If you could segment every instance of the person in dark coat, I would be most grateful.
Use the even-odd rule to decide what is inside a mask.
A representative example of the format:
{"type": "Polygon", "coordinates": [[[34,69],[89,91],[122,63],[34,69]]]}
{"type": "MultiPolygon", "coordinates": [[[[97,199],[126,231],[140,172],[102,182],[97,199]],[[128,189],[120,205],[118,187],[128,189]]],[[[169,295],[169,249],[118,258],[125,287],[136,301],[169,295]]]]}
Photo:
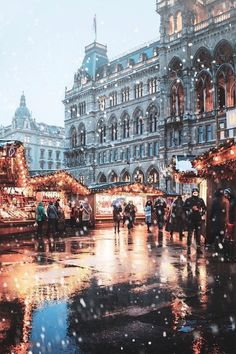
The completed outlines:
{"type": "Polygon", "coordinates": [[[225,236],[226,227],[227,215],[227,202],[225,198],[223,189],[218,189],[215,193],[215,197],[213,201],[210,213],[211,227],[213,241],[215,245],[216,249],[220,250],[219,249],[219,245],[223,240],[225,236]]]}
{"type": "Polygon", "coordinates": [[[154,210],[156,221],[158,228],[158,237],[162,238],[163,236],[163,229],[165,222],[165,214],[167,206],[165,201],[161,198],[158,198],[155,202],[154,206],[154,210]]]}
{"type": "Polygon", "coordinates": [[[54,202],[50,201],[48,207],[47,211],[48,221],[48,231],[47,229],[48,236],[51,232],[54,236],[55,235],[56,229],[56,222],[57,222],[59,218],[58,214],[57,209],[53,203],[54,202]]]}
{"type": "Polygon", "coordinates": [[[224,194],[226,198],[228,203],[227,206],[226,228],[224,244],[224,255],[225,261],[230,261],[235,257],[234,254],[234,248],[233,244],[234,240],[235,218],[235,198],[231,189],[232,188],[228,188],[224,190],[224,194]]]}
{"type": "Polygon", "coordinates": [[[195,234],[196,241],[197,247],[197,253],[202,253],[201,251],[200,240],[201,233],[202,217],[206,212],[206,207],[205,203],[203,199],[199,197],[199,192],[198,188],[193,188],[192,191],[192,195],[191,197],[186,199],[184,206],[186,214],[187,220],[188,233],[187,240],[187,252],[190,253],[190,249],[192,241],[192,237],[194,231],[195,234]]]}
{"type": "Polygon", "coordinates": [[[132,202],[133,201],[129,201],[129,202],[125,207],[124,211],[125,215],[125,218],[129,232],[131,232],[129,231],[133,228],[134,216],[134,206],[132,202]]]}
{"type": "Polygon", "coordinates": [[[37,207],[36,210],[36,221],[38,226],[37,229],[37,236],[42,236],[43,230],[43,225],[46,220],[46,215],[45,210],[43,204],[43,202],[39,202],[37,207]]]}
{"type": "Polygon", "coordinates": [[[117,231],[119,234],[120,230],[120,223],[122,216],[122,209],[120,205],[118,204],[113,204],[113,218],[114,226],[114,230],[115,234],[117,231]]]}
{"type": "Polygon", "coordinates": [[[179,239],[182,240],[185,222],[185,217],[184,204],[183,200],[181,196],[178,196],[174,201],[171,207],[169,219],[167,223],[167,225],[166,230],[170,232],[170,233],[172,239],[174,231],[179,233],[179,239]]]}

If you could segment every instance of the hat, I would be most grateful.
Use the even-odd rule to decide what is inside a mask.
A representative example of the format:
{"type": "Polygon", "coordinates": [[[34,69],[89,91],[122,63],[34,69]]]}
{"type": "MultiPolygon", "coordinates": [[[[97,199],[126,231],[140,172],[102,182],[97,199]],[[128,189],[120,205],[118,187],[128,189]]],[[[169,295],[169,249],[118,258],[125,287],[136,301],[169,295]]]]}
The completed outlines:
{"type": "Polygon", "coordinates": [[[230,188],[226,188],[228,189],[224,189],[224,193],[230,195],[232,195],[232,189],[230,188]]]}
{"type": "Polygon", "coordinates": [[[199,189],[195,187],[195,188],[192,189],[192,193],[196,192],[199,193],[199,189]]]}

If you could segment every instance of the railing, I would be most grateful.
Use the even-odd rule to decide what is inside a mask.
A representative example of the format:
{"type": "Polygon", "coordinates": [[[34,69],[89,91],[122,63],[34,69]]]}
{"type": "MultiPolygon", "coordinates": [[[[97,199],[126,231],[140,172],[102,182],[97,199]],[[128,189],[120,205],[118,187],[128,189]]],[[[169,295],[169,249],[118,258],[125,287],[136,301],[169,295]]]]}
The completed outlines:
{"type": "Polygon", "coordinates": [[[219,23],[224,21],[230,18],[231,16],[231,11],[227,11],[229,12],[226,12],[215,17],[214,18],[214,23],[219,23]]]}
{"type": "Polygon", "coordinates": [[[207,20],[203,21],[199,23],[194,26],[194,31],[196,32],[206,28],[207,26],[208,28],[209,22],[208,18],[207,20]]]}

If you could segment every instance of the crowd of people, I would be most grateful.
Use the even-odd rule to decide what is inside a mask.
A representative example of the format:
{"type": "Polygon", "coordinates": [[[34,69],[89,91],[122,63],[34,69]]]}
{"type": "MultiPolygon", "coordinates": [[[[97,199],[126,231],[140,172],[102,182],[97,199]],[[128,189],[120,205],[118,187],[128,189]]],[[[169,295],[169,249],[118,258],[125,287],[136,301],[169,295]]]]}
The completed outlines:
{"type": "MultiPolygon", "coordinates": [[[[145,206],[145,220],[148,232],[152,232],[153,226],[157,226],[159,239],[163,238],[163,230],[170,232],[170,238],[173,239],[173,234],[178,232],[180,241],[187,231],[187,253],[190,254],[193,236],[195,237],[198,255],[202,253],[201,244],[201,235],[206,232],[204,230],[206,222],[206,214],[208,211],[210,223],[208,239],[205,243],[212,243],[216,251],[220,252],[224,247],[225,251],[230,246],[228,241],[233,238],[233,234],[235,222],[235,199],[230,188],[216,190],[214,198],[210,210],[208,210],[204,201],[199,195],[199,189],[193,187],[191,196],[185,200],[180,196],[176,197],[169,209],[164,198],[160,197],[153,201],[148,199],[145,206]]],[[[124,205],[113,203],[113,212],[114,232],[120,232],[120,224],[123,219],[123,225],[127,225],[129,234],[134,226],[137,209],[131,201],[124,205]]],[[[226,253],[230,253],[229,249],[226,253]]]]}
{"type": "Polygon", "coordinates": [[[88,229],[92,211],[92,209],[86,197],[85,200],[80,200],[78,204],[74,202],[69,202],[64,205],[59,199],[50,201],[46,206],[41,200],[38,204],[36,210],[37,235],[42,236],[45,231],[47,235],[55,235],[59,233],[59,225],[62,225],[62,229],[60,229],[60,233],[62,231],[66,232],[68,228],[78,228],[84,231],[88,229]],[[45,230],[45,224],[47,225],[46,230],[45,230]]]}

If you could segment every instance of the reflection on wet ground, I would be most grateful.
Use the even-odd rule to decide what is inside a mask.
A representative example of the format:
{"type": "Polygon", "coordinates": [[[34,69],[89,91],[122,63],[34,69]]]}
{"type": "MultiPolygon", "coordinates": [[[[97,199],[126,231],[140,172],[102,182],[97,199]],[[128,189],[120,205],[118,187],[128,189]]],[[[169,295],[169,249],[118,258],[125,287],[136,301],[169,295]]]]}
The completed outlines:
{"type": "Polygon", "coordinates": [[[171,241],[167,233],[162,240],[158,240],[156,229],[148,235],[144,226],[136,226],[129,236],[124,228],[119,235],[113,233],[112,229],[98,229],[85,236],[74,235],[56,238],[1,240],[0,257],[1,269],[0,278],[0,349],[3,354],[79,353],[83,354],[138,353],[165,353],[198,354],[203,353],[216,354],[236,352],[236,331],[235,327],[236,311],[236,263],[226,263],[219,257],[213,257],[210,252],[199,257],[193,246],[190,257],[186,253],[186,237],[180,242],[177,237],[171,241]]]}

